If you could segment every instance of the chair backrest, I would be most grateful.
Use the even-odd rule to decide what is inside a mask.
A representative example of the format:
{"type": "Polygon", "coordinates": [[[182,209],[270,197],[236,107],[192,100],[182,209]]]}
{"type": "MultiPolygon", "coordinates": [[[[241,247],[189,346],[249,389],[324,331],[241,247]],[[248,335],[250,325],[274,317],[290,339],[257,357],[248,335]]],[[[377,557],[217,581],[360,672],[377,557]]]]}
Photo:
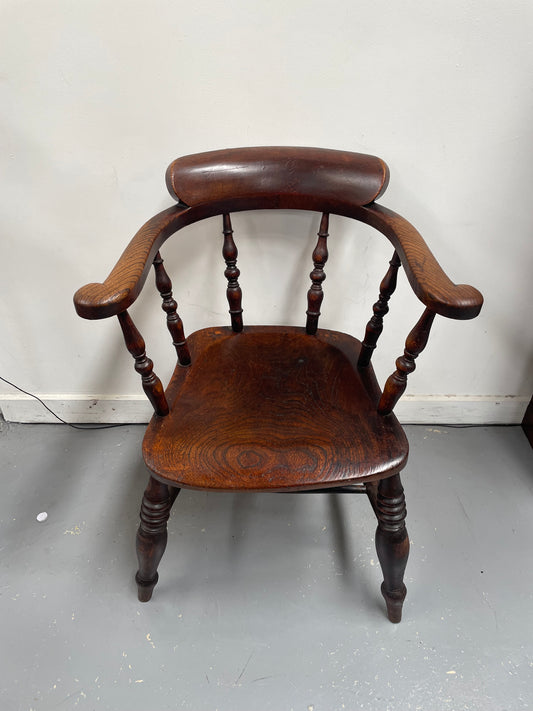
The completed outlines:
{"type": "Polygon", "coordinates": [[[237,264],[238,251],[233,238],[230,212],[254,209],[289,209],[314,210],[322,212],[317,244],[312,255],[314,268],[310,275],[312,284],[309,290],[306,327],[309,334],[316,333],[323,295],[322,284],[325,278],[324,267],[328,257],[327,245],[329,213],[351,214],[354,208],[369,204],[385,191],[389,178],[389,168],[379,157],[337,150],[299,147],[254,147],[213,151],[179,158],[171,163],[166,172],[166,181],[170,194],[182,204],[192,208],[207,208],[210,214],[215,210],[223,214],[223,254],[226,264],[225,275],[228,281],[227,293],[233,331],[242,331],[242,295],[238,280],[240,274],[237,264]]]}
{"type": "Polygon", "coordinates": [[[371,203],[385,191],[389,178],[388,166],[376,156],[336,150],[296,147],[256,147],[213,151],[179,158],[170,164],[166,174],[167,187],[173,197],[191,207],[214,202],[222,212],[231,206],[231,210],[262,208],[304,209],[325,212],[336,212],[371,203]]]}

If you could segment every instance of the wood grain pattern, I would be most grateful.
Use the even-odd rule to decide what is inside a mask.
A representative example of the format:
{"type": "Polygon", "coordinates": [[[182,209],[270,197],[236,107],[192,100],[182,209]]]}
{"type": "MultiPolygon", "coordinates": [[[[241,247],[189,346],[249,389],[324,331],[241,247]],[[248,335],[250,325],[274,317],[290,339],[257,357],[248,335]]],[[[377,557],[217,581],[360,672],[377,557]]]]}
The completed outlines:
{"type": "Polygon", "coordinates": [[[365,205],[378,198],[386,189],[390,173],[384,161],[374,156],[337,150],[286,146],[282,147],[259,147],[228,149],[208,152],[181,157],[171,163],[166,173],[167,187],[172,196],[191,206],[222,200],[267,196],[331,197],[336,200],[349,200],[351,204],[365,205]]]}
{"type": "Polygon", "coordinates": [[[139,295],[148,275],[155,257],[161,246],[168,237],[181,227],[190,224],[187,207],[176,205],[154,216],[143,225],[130,242],[109,275],[103,283],[91,283],[80,288],[73,297],[77,314],[86,319],[99,319],[117,315],[131,306],[139,295]]]}
{"type": "Polygon", "coordinates": [[[220,490],[260,490],[281,491],[331,487],[388,476],[404,468],[408,450],[407,441],[395,417],[381,418],[376,411],[380,393],[371,366],[363,370],[357,368],[360,345],[356,339],[335,332],[319,330],[316,336],[309,336],[302,327],[248,327],[238,335],[227,328],[204,329],[189,336],[192,364],[188,369],[177,368],[166,391],[172,414],[167,418],[154,418],[148,428],[143,445],[145,462],[153,475],[181,487],[220,490]]]}
{"type": "Polygon", "coordinates": [[[353,216],[379,230],[390,240],[400,257],[410,283],[417,297],[429,308],[436,313],[454,319],[471,319],[478,315],[484,302],[480,292],[472,286],[453,283],[444,272],[420,234],[407,220],[385,207],[375,204],[357,209],[353,216]]]}
{"type": "MultiPolygon", "coordinates": [[[[250,188],[243,194],[230,195],[226,189],[219,192],[212,187],[217,184],[222,154],[215,152],[212,163],[206,162],[206,154],[201,154],[201,170],[196,177],[212,181],[209,191],[213,201],[190,207],[182,203],[160,213],[147,222],[133,238],[107,279],[102,283],[88,284],[77,291],[74,298],[76,310],[80,316],[90,319],[106,318],[127,309],[139,295],[155,255],[167,238],[185,226],[214,215],[252,209],[298,209],[333,213],[365,222],[383,233],[390,241],[399,255],[411,285],[419,299],[434,312],[447,317],[459,319],[473,319],[480,311],[483,299],[478,290],[470,286],[454,284],[443,271],[421,236],[409,222],[392,211],[376,204],[361,205],[361,194],[348,179],[344,190],[339,190],[335,172],[352,175],[354,169],[350,162],[349,153],[347,159],[336,157],[325,172],[319,170],[321,164],[314,149],[297,149],[306,152],[304,164],[312,175],[313,189],[305,191],[297,182],[283,193],[273,188],[280,179],[278,173],[279,161],[265,159],[261,165],[256,149],[243,149],[238,163],[242,169],[242,180],[250,181],[250,188]]],[[[372,159],[378,162],[355,171],[354,181],[365,191],[374,190],[376,177],[384,168],[378,170],[379,159],[372,159]]],[[[194,173],[193,158],[191,164],[187,163],[187,171],[194,173]]]]}
{"type": "Polygon", "coordinates": [[[167,172],[167,187],[181,202],[150,219],[136,234],[105,281],[80,288],[73,299],[78,315],[92,320],[117,315],[126,343],[155,412],[143,441],[143,456],[151,475],[143,500],[137,542],[139,568],[136,578],[141,602],[150,599],[167,539],[166,523],[173,502],[181,487],[227,491],[366,491],[377,518],[376,546],[384,577],[382,589],[390,621],[399,622],[406,590],[403,580],[410,545],[405,526],[406,506],[399,474],[407,460],[408,444],[404,433],[392,411],[427,341],[435,314],[458,319],[471,319],[479,313],[484,299],[472,286],[454,284],[446,275],[416,229],[402,217],[373,201],[385,191],[389,175],[387,165],[377,157],[340,151],[293,147],[271,147],[226,150],[187,156],[171,163],[167,172]],[[309,292],[306,328],[268,326],[243,328],[237,253],[229,213],[257,209],[299,209],[322,213],[309,292]],[[329,213],[365,222],[384,234],[395,250],[365,333],[364,344],[345,334],[318,329],[327,247],[329,213]],[[214,215],[223,215],[224,255],[232,328],[210,328],[191,334],[187,348],[170,281],[158,250],[169,237],[186,226],[214,215]],[[427,309],[407,338],[405,349],[381,394],[370,362],[395,285],[401,261],[414,292],[427,309]],[[182,366],[178,365],[165,394],[145,350],[145,344],[127,311],[142,289],[152,262],[168,325],[182,366]]]}

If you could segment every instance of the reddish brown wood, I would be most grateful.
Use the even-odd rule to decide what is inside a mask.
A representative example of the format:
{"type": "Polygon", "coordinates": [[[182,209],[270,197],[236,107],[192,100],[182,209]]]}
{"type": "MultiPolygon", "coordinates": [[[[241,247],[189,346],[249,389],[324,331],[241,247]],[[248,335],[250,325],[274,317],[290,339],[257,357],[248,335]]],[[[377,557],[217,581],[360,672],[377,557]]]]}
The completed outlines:
{"type": "Polygon", "coordinates": [[[403,603],[406,595],[406,586],[402,583],[409,553],[409,539],[405,524],[406,512],[405,497],[399,474],[379,481],[375,506],[378,522],[375,539],[377,552],[383,573],[384,579],[381,590],[386,602],[388,618],[393,624],[401,621],[403,603]]]}
{"type": "Polygon", "coordinates": [[[172,283],[163,265],[164,261],[158,251],[153,263],[155,272],[156,286],[162,298],[162,308],[167,315],[167,326],[172,338],[172,341],[176,351],[179,363],[184,366],[190,365],[190,356],[184,332],[182,320],[177,312],[177,302],[174,300],[172,292],[172,283]]]}
{"type": "Polygon", "coordinates": [[[388,168],[379,158],[341,151],[287,147],[233,149],[188,156],[173,162],[166,173],[169,189],[182,202],[150,219],[134,237],[105,281],[80,288],[74,298],[77,314],[89,320],[117,315],[127,344],[155,412],[143,442],[144,459],[152,475],[143,499],[137,543],[139,600],[148,600],[157,581],[157,568],[166,544],[166,524],[172,503],[181,487],[232,491],[366,491],[378,519],[376,545],[384,576],[383,591],[390,621],[399,622],[405,591],[403,577],[409,549],[405,520],[405,500],[399,474],[407,460],[408,446],[404,433],[392,411],[427,340],[435,314],[458,319],[471,319],[479,313],[483,298],[472,286],[454,284],[445,274],[417,230],[403,218],[373,201],[387,188],[388,168]],[[229,214],[234,211],[279,208],[317,211],[323,215],[313,259],[306,327],[248,327],[244,332],[237,255],[229,214]],[[365,334],[364,344],[345,334],[317,329],[327,253],[327,218],[330,213],[363,221],[383,233],[396,249],[365,334]],[[215,215],[224,215],[224,254],[232,328],[208,328],[191,335],[188,353],[171,286],[158,250],[169,237],[190,224],[215,215]],[[370,362],[395,285],[400,259],[414,292],[427,309],[407,338],[405,350],[381,394],[370,362]],[[181,365],[193,361],[187,369],[177,366],[165,395],[145,350],[144,342],[126,310],[140,294],[152,262],[168,323],[181,365]]]}
{"type": "Polygon", "coordinates": [[[148,275],[155,257],[160,247],[169,236],[194,220],[187,208],[182,205],[176,205],[154,216],[143,225],[130,242],[107,278],[103,283],[91,283],[80,288],[73,297],[77,314],[86,319],[99,319],[117,315],[131,306],[139,295],[148,275]]]}
{"type": "Polygon", "coordinates": [[[166,176],[167,184],[170,194],[190,206],[225,200],[238,201],[242,198],[262,198],[276,196],[282,203],[284,198],[331,199],[338,203],[344,200],[356,205],[368,204],[379,197],[386,189],[389,178],[389,171],[385,162],[374,156],[336,150],[285,146],[281,147],[259,147],[226,149],[180,157],[169,166],[166,176]]]}
{"type": "Polygon", "coordinates": [[[145,350],[145,344],[144,340],[127,312],[123,312],[117,316],[122,329],[126,346],[128,350],[135,360],[135,369],[141,376],[142,384],[143,388],[157,415],[166,416],[169,412],[169,410],[162,383],[153,371],[153,362],[147,356],[145,350]]]}
{"type": "Polygon", "coordinates": [[[326,279],[324,268],[328,258],[327,240],[328,236],[329,217],[329,213],[323,213],[318,234],[318,240],[312,256],[314,268],[310,275],[312,283],[311,287],[308,292],[308,301],[306,330],[308,334],[312,335],[316,334],[320,313],[320,308],[323,298],[322,282],[326,279]]]}
{"type": "Polygon", "coordinates": [[[406,388],[408,375],[414,371],[416,367],[415,360],[426,346],[429,338],[431,327],[436,314],[427,308],[422,316],[407,337],[405,350],[403,355],[396,360],[396,370],[387,380],[378,408],[378,412],[382,415],[386,415],[390,414],[406,388]]]}
{"type": "Polygon", "coordinates": [[[242,292],[238,280],[240,271],[236,265],[238,253],[237,248],[233,239],[233,231],[229,214],[223,214],[223,231],[224,239],[222,251],[223,257],[226,263],[226,268],[224,274],[228,282],[227,292],[227,299],[230,307],[229,311],[231,318],[232,328],[234,332],[239,332],[243,330],[242,307],[242,292]]]}
{"type": "Polygon", "coordinates": [[[171,496],[168,486],[151,477],[150,478],[142,500],[140,515],[140,523],[137,534],[136,546],[139,568],[136,577],[139,601],[146,602],[151,599],[153,590],[158,580],[157,568],[165,550],[167,542],[167,523],[172,505],[180,489],[174,489],[171,496]]]}
{"type": "Polygon", "coordinates": [[[288,491],[339,486],[388,476],[401,470],[405,464],[408,449],[406,437],[395,417],[383,418],[376,413],[380,393],[372,368],[357,368],[360,342],[350,336],[322,329],[311,339],[302,327],[246,327],[242,333],[234,334],[229,327],[205,329],[189,336],[192,364],[187,370],[177,367],[166,392],[173,415],[167,418],[155,418],[148,427],[143,446],[145,462],[153,475],[180,487],[219,490],[253,490],[288,491]]]}
{"type": "Polygon", "coordinates": [[[388,301],[396,289],[398,268],[401,266],[401,261],[395,251],[390,262],[390,266],[385,276],[380,285],[380,292],[378,300],[373,306],[373,315],[367,325],[364,340],[362,344],[361,352],[358,363],[359,367],[365,367],[369,365],[373,353],[383,329],[383,318],[389,312],[388,301]]]}
{"type": "Polygon", "coordinates": [[[443,271],[419,233],[405,219],[388,209],[371,202],[383,192],[388,179],[388,171],[385,164],[375,157],[338,151],[286,147],[269,149],[238,149],[186,157],[174,162],[167,172],[172,191],[180,194],[179,186],[183,185],[192,191],[188,198],[193,207],[180,204],[153,217],[139,230],[106,280],[84,286],[76,292],[74,299],[76,310],[81,317],[92,319],[105,318],[125,310],[134,302],[141,290],[155,255],[166,239],[175,232],[192,223],[210,216],[242,210],[279,208],[312,210],[337,214],[363,221],[381,231],[390,241],[399,254],[410,283],[419,299],[434,312],[451,318],[469,319],[478,315],[483,302],[481,294],[471,286],[453,284],[443,271]]]}
{"type": "Polygon", "coordinates": [[[436,313],[449,318],[465,320],[476,317],[480,312],[483,302],[483,298],[479,291],[472,286],[454,284],[444,272],[418,231],[406,220],[395,212],[377,204],[373,204],[355,209],[351,216],[370,225],[384,234],[390,241],[399,255],[409,281],[417,297],[430,309],[436,313]]]}

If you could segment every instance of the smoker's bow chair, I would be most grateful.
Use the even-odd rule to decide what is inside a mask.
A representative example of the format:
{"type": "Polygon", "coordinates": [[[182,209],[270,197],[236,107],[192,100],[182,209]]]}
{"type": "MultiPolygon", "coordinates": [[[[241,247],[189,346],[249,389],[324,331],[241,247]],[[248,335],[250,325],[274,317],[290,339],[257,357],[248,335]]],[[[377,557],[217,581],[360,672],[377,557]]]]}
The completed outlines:
{"type": "Polygon", "coordinates": [[[149,601],[158,579],[157,569],[166,545],[168,516],[181,487],[215,491],[359,491],[367,494],[377,517],[376,546],[384,577],[382,588],[390,621],[399,623],[406,590],[403,579],[410,544],[405,525],[406,509],[400,473],[407,461],[408,442],[393,410],[426,343],[435,314],[457,319],[475,318],[482,307],[482,295],[472,286],[453,284],[444,273],[418,232],[402,217],[374,202],[385,191],[389,175],[387,165],[377,157],[335,150],[287,147],[259,147],[215,151],[181,157],[168,166],[167,187],[178,203],[149,220],[135,236],[104,283],[87,284],[74,295],[77,313],[88,320],[117,316],[143,387],[155,411],[144,438],[143,453],[150,477],[142,502],[137,540],[139,601],[149,601]],[[305,327],[243,325],[237,254],[229,213],[257,209],[291,209],[321,212],[318,241],[313,252],[305,327]],[[330,212],[362,221],[384,234],[395,249],[362,341],[340,332],[318,329],[327,257],[328,221],[330,212]],[[190,224],[215,215],[222,215],[223,252],[231,325],[203,329],[186,337],[159,250],[170,236],[190,224]],[[401,265],[424,309],[381,392],[370,363],[401,265]],[[154,371],[142,338],[127,310],[140,294],[152,264],[178,362],[166,391],[154,371]]]}

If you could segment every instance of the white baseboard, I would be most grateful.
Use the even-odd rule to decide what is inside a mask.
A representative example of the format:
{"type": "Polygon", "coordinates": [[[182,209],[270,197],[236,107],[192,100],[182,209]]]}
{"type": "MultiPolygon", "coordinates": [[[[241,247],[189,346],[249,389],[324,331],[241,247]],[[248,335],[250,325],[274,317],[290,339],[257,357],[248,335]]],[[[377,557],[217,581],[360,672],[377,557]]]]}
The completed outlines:
{"type": "MultiPolygon", "coordinates": [[[[509,396],[496,397],[468,396],[434,396],[406,395],[399,402],[396,408],[396,414],[403,424],[520,424],[529,401],[529,397],[509,396]]],[[[43,401],[64,420],[74,423],[145,423],[149,421],[152,411],[149,401],[138,396],[90,396],[66,394],[54,395],[45,394],[40,396],[43,401]]],[[[12,395],[0,395],[0,409],[6,421],[25,423],[53,423],[58,422],[39,402],[25,395],[14,394],[12,395]]]]}
{"type": "MultiPolygon", "coordinates": [[[[91,423],[148,423],[153,412],[152,408],[147,399],[137,396],[118,395],[114,396],[90,396],[66,394],[56,395],[45,394],[39,396],[49,408],[67,422],[80,424],[91,423]]],[[[30,423],[58,423],[57,419],[36,400],[24,395],[15,394],[11,396],[0,396],[0,409],[5,420],[9,422],[30,423]]]]}
{"type": "Polygon", "coordinates": [[[530,397],[510,396],[440,396],[406,395],[398,403],[395,411],[400,421],[405,424],[521,424],[530,397]]]}

